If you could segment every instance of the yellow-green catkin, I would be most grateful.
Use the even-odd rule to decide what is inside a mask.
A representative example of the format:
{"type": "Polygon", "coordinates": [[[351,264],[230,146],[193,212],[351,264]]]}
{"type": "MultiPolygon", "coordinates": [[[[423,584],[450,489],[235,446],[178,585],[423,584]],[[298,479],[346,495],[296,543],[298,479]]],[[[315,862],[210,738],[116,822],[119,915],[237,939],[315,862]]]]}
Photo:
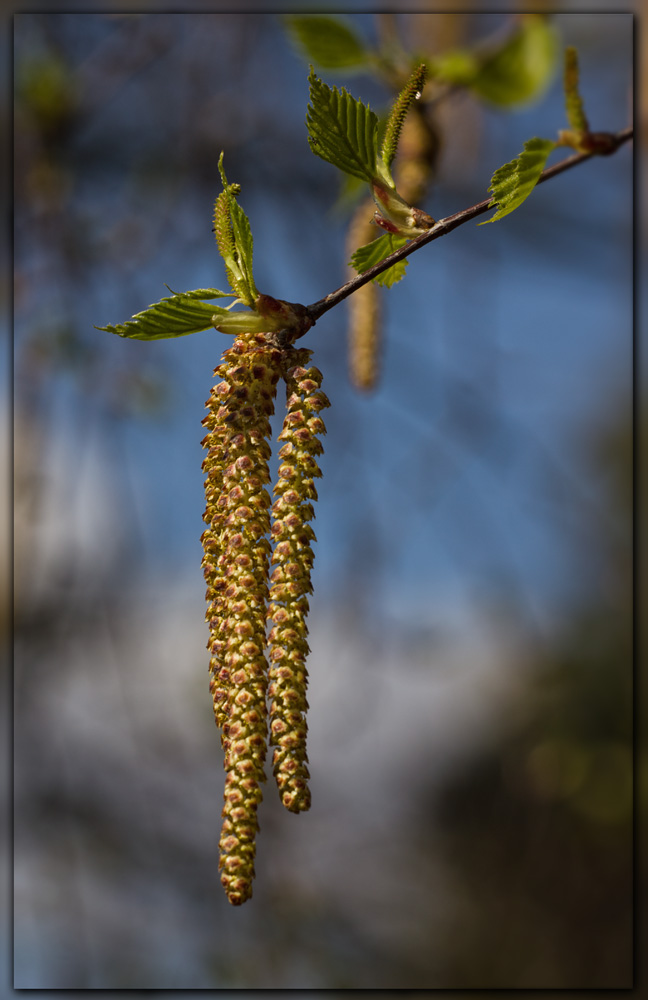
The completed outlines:
{"type": "Polygon", "coordinates": [[[427,74],[427,66],[422,62],[414,71],[409,80],[398,96],[390,112],[386,125],[381,148],[381,155],[385,163],[390,166],[395,156],[404,122],[414,102],[420,98],[423,90],[427,74]]]}
{"type": "Polygon", "coordinates": [[[577,48],[570,46],[565,49],[564,78],[564,88],[567,118],[571,129],[579,136],[586,134],[590,131],[587,117],[585,113],[583,101],[579,91],[579,69],[577,48]]]}
{"type": "Polygon", "coordinates": [[[284,443],[279,453],[278,481],[274,489],[277,498],[272,508],[274,551],[268,616],[273,624],[268,639],[270,648],[269,657],[270,743],[274,747],[273,770],[283,805],[292,812],[306,811],[310,806],[306,745],[307,678],[306,659],[308,652],[306,617],[309,609],[308,594],[312,592],[311,579],[314,533],[310,523],[314,516],[313,501],[318,498],[313,479],[322,475],[315,457],[324,451],[318,437],[325,433],[324,423],[319,413],[330,404],[321,389],[322,374],[316,367],[307,367],[312,353],[304,349],[293,349],[286,356],[284,374],[287,390],[287,412],[279,439],[284,443]]]}
{"type": "Polygon", "coordinates": [[[268,460],[270,456],[270,423],[281,366],[281,352],[268,347],[263,335],[244,334],[236,340],[214,372],[223,380],[215,386],[207,403],[204,471],[206,496],[203,569],[207,585],[211,688],[216,720],[222,731],[226,777],[220,851],[221,879],[230,902],[238,906],[252,895],[257,819],[267,746],[267,663],[264,652],[268,595],[270,508],[268,460]]]}
{"type": "MultiPolygon", "coordinates": [[[[226,191],[222,191],[216,199],[214,207],[213,225],[217,246],[223,259],[228,280],[232,288],[238,288],[236,277],[232,271],[228,262],[236,258],[236,247],[233,233],[229,201],[226,191]]],[[[230,185],[231,193],[239,193],[240,185],[230,185]]]]}

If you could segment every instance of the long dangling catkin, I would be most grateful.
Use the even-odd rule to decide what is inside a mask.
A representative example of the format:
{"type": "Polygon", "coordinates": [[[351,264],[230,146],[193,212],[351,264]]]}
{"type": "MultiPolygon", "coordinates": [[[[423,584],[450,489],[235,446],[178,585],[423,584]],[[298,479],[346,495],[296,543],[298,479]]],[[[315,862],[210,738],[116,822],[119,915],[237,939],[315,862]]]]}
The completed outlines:
{"type": "MultiPolygon", "coordinates": [[[[372,281],[356,290],[348,302],[348,333],[350,378],[356,388],[369,393],[375,388],[379,380],[382,348],[382,301],[380,288],[372,281]]],[[[430,118],[426,117],[424,109],[415,104],[400,124],[400,138],[395,173],[397,187],[404,200],[414,206],[424,198],[433,175],[439,149],[438,135],[430,118]]],[[[375,207],[373,199],[361,203],[355,211],[349,225],[346,244],[349,259],[357,248],[372,241],[377,234],[372,221],[375,207]]],[[[351,267],[348,271],[352,277],[357,272],[351,267]]]]}
{"type": "Polygon", "coordinates": [[[203,569],[207,585],[211,684],[216,721],[222,730],[226,776],[220,851],[221,879],[230,902],[238,906],[252,895],[258,805],[261,800],[267,742],[267,662],[264,654],[268,595],[270,496],[264,487],[270,480],[268,468],[270,423],[281,366],[281,351],[269,349],[263,335],[246,335],[239,336],[214,372],[224,380],[216,385],[208,401],[207,434],[202,444],[209,451],[204,462],[206,498],[203,569]]]}
{"type": "MultiPolygon", "coordinates": [[[[374,282],[370,282],[359,288],[348,300],[348,323],[349,369],[352,382],[359,390],[370,391],[375,387],[379,376],[381,345],[381,309],[380,290],[374,282]]],[[[347,238],[347,251],[349,258],[358,247],[373,240],[376,234],[376,229],[372,222],[374,207],[373,200],[369,199],[361,204],[355,212],[350,223],[347,238]]],[[[349,268],[350,275],[355,275],[355,269],[349,268]]]]}
{"type": "Polygon", "coordinates": [[[272,508],[274,549],[268,617],[274,622],[268,638],[270,649],[269,657],[270,741],[274,747],[273,770],[283,805],[292,812],[306,811],[310,805],[306,748],[307,672],[305,663],[308,652],[306,617],[309,607],[307,595],[312,592],[311,573],[315,535],[309,523],[315,515],[312,502],[318,498],[313,480],[321,474],[316,458],[324,450],[317,436],[325,434],[324,423],[318,413],[330,404],[321,389],[322,374],[316,367],[305,368],[311,357],[310,350],[291,350],[286,359],[287,412],[279,439],[284,442],[279,454],[281,461],[274,493],[279,495],[272,508]]]}
{"type": "Polygon", "coordinates": [[[425,198],[434,174],[440,146],[438,135],[432,122],[425,114],[425,109],[415,104],[403,123],[395,172],[396,185],[404,200],[411,204],[417,205],[425,198]]]}

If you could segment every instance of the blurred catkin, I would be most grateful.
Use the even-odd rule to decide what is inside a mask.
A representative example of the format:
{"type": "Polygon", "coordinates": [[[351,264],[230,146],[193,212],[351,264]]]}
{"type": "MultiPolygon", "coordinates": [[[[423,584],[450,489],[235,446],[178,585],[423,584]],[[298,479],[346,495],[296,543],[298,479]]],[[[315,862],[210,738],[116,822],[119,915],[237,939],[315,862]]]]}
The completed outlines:
{"type": "Polygon", "coordinates": [[[222,731],[226,778],[220,852],[221,880],[231,903],[240,904],[252,895],[258,804],[262,797],[267,740],[265,632],[268,600],[268,575],[270,516],[270,496],[265,486],[269,481],[270,423],[281,366],[281,351],[269,348],[263,336],[247,334],[238,337],[214,372],[223,380],[215,386],[207,402],[208,414],[203,423],[208,430],[202,445],[208,450],[204,461],[206,500],[203,567],[207,586],[211,688],[216,721],[222,731]]]}
{"type": "Polygon", "coordinates": [[[395,172],[395,181],[398,189],[404,199],[410,204],[417,205],[425,198],[433,178],[440,149],[438,132],[424,104],[416,104],[411,109],[403,124],[399,142],[399,150],[395,172]]]}
{"type": "Polygon", "coordinates": [[[272,561],[275,567],[271,576],[269,616],[273,623],[269,636],[270,651],[269,656],[270,742],[274,747],[273,770],[283,805],[292,812],[306,811],[310,806],[306,745],[307,678],[306,659],[308,652],[306,617],[309,607],[307,595],[312,592],[311,573],[315,535],[309,523],[314,516],[313,502],[318,498],[313,479],[322,475],[315,457],[324,451],[318,437],[326,432],[319,412],[330,404],[321,389],[322,374],[316,367],[307,367],[311,357],[311,351],[293,349],[287,355],[284,373],[287,395],[287,411],[279,441],[284,442],[279,454],[278,481],[274,489],[277,498],[272,508],[274,549],[272,561]]]}
{"type": "MultiPolygon", "coordinates": [[[[375,387],[379,375],[381,340],[381,311],[380,290],[374,282],[369,282],[355,291],[349,298],[348,307],[348,328],[349,366],[352,383],[360,390],[369,391],[375,387]]],[[[374,239],[376,234],[376,229],[372,222],[375,206],[372,199],[366,199],[356,208],[350,223],[346,242],[347,258],[350,258],[354,251],[374,239]]],[[[350,277],[356,274],[353,268],[349,268],[350,277]]]]}
{"type": "MultiPolygon", "coordinates": [[[[375,282],[371,281],[358,289],[349,297],[348,314],[349,368],[352,383],[359,389],[368,392],[375,388],[379,378],[382,342],[382,312],[381,291],[375,282]]],[[[395,172],[396,185],[404,200],[413,205],[420,203],[426,195],[433,176],[439,151],[438,133],[424,105],[414,104],[401,125],[395,172]]],[[[376,236],[376,230],[372,222],[375,208],[373,199],[365,199],[355,210],[348,228],[346,247],[347,259],[360,247],[372,241],[376,236]]],[[[354,269],[349,268],[350,276],[356,275],[354,269]]]]}

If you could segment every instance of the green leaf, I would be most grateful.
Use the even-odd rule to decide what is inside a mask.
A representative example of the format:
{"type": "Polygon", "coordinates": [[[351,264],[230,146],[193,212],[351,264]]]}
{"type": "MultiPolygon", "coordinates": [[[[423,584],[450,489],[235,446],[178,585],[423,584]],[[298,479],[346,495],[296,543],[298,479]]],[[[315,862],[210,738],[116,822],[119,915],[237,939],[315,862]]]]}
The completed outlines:
{"type": "Polygon", "coordinates": [[[228,250],[219,243],[219,248],[224,259],[229,278],[236,294],[247,306],[252,306],[258,295],[253,276],[253,239],[249,221],[244,211],[238,204],[232,190],[237,186],[228,184],[223,165],[224,154],[221,153],[218,164],[223,186],[223,195],[226,200],[230,218],[234,246],[233,250],[228,250]]]}
{"type": "Polygon", "coordinates": [[[406,259],[393,265],[375,277],[373,281],[379,285],[386,288],[392,287],[396,283],[402,279],[405,275],[408,263],[406,259]]]}
{"type": "Polygon", "coordinates": [[[579,91],[579,70],[577,49],[570,46],[565,49],[564,79],[564,88],[567,120],[571,128],[576,132],[582,134],[589,134],[589,124],[585,114],[583,101],[579,91]]]}
{"type": "Polygon", "coordinates": [[[524,17],[518,30],[495,52],[483,61],[477,75],[469,84],[471,90],[486,101],[501,107],[509,108],[525,104],[538,99],[549,85],[556,69],[558,56],[558,37],[556,31],[542,15],[530,14],[524,17]]]}
{"type": "MultiPolygon", "coordinates": [[[[409,240],[405,237],[386,233],[369,243],[357,249],[352,256],[350,263],[360,275],[374,265],[382,261],[392,253],[406,244],[409,240]]],[[[374,278],[373,281],[385,287],[390,287],[404,277],[407,266],[407,259],[398,262],[374,278]]]]}
{"type": "Polygon", "coordinates": [[[364,45],[345,19],[323,15],[306,15],[285,16],[284,21],[293,40],[302,51],[306,58],[322,68],[331,70],[362,71],[373,61],[373,54],[364,45]]]}
{"type": "Polygon", "coordinates": [[[234,298],[233,292],[226,292],[213,288],[201,289],[197,289],[180,293],[175,292],[168,285],[164,285],[171,291],[173,296],[202,301],[219,298],[234,298]]]}
{"type": "Polygon", "coordinates": [[[471,84],[479,73],[480,64],[475,54],[468,50],[463,49],[459,50],[450,50],[432,58],[427,59],[428,68],[431,76],[438,81],[456,86],[467,86],[471,84]]]}
{"type": "Polygon", "coordinates": [[[494,172],[488,191],[492,192],[498,210],[491,218],[477,224],[481,225],[499,220],[513,211],[527,198],[535,186],[543,170],[548,157],[556,145],[555,141],[535,137],[525,142],[523,150],[516,159],[505,164],[494,172]]]}
{"type": "Polygon", "coordinates": [[[308,141],[314,153],[349,174],[371,183],[376,174],[376,163],[378,155],[378,118],[371,109],[352,97],[345,89],[330,88],[317,77],[312,69],[309,76],[310,92],[310,101],[307,112],[308,141]]]}
{"type": "Polygon", "coordinates": [[[200,289],[173,295],[153,304],[143,311],[134,315],[132,319],[123,324],[95,328],[127,338],[147,340],[173,338],[201,331],[213,326],[214,315],[223,313],[232,316],[228,309],[206,304],[203,300],[225,297],[232,297],[232,293],[224,292],[214,289],[200,289]]]}

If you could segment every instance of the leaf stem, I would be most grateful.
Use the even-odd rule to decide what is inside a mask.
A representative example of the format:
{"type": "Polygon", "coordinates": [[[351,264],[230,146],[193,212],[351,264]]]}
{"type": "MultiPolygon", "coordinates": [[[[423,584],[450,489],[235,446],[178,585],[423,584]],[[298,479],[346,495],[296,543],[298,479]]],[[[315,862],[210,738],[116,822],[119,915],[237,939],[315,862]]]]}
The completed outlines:
{"type": "MultiPolygon", "coordinates": [[[[494,200],[490,198],[438,221],[430,230],[417,237],[364,272],[355,276],[346,283],[320,300],[306,307],[306,311],[313,323],[330,309],[394,264],[404,259],[425,245],[447,234],[456,228],[483,214],[495,206],[494,200]]],[[[550,179],[598,154],[594,152],[583,152],[572,156],[544,170],[538,180],[538,184],[550,179]]],[[[633,138],[633,127],[628,127],[610,137],[610,148],[606,152],[613,153],[623,144],[633,138]]]]}

